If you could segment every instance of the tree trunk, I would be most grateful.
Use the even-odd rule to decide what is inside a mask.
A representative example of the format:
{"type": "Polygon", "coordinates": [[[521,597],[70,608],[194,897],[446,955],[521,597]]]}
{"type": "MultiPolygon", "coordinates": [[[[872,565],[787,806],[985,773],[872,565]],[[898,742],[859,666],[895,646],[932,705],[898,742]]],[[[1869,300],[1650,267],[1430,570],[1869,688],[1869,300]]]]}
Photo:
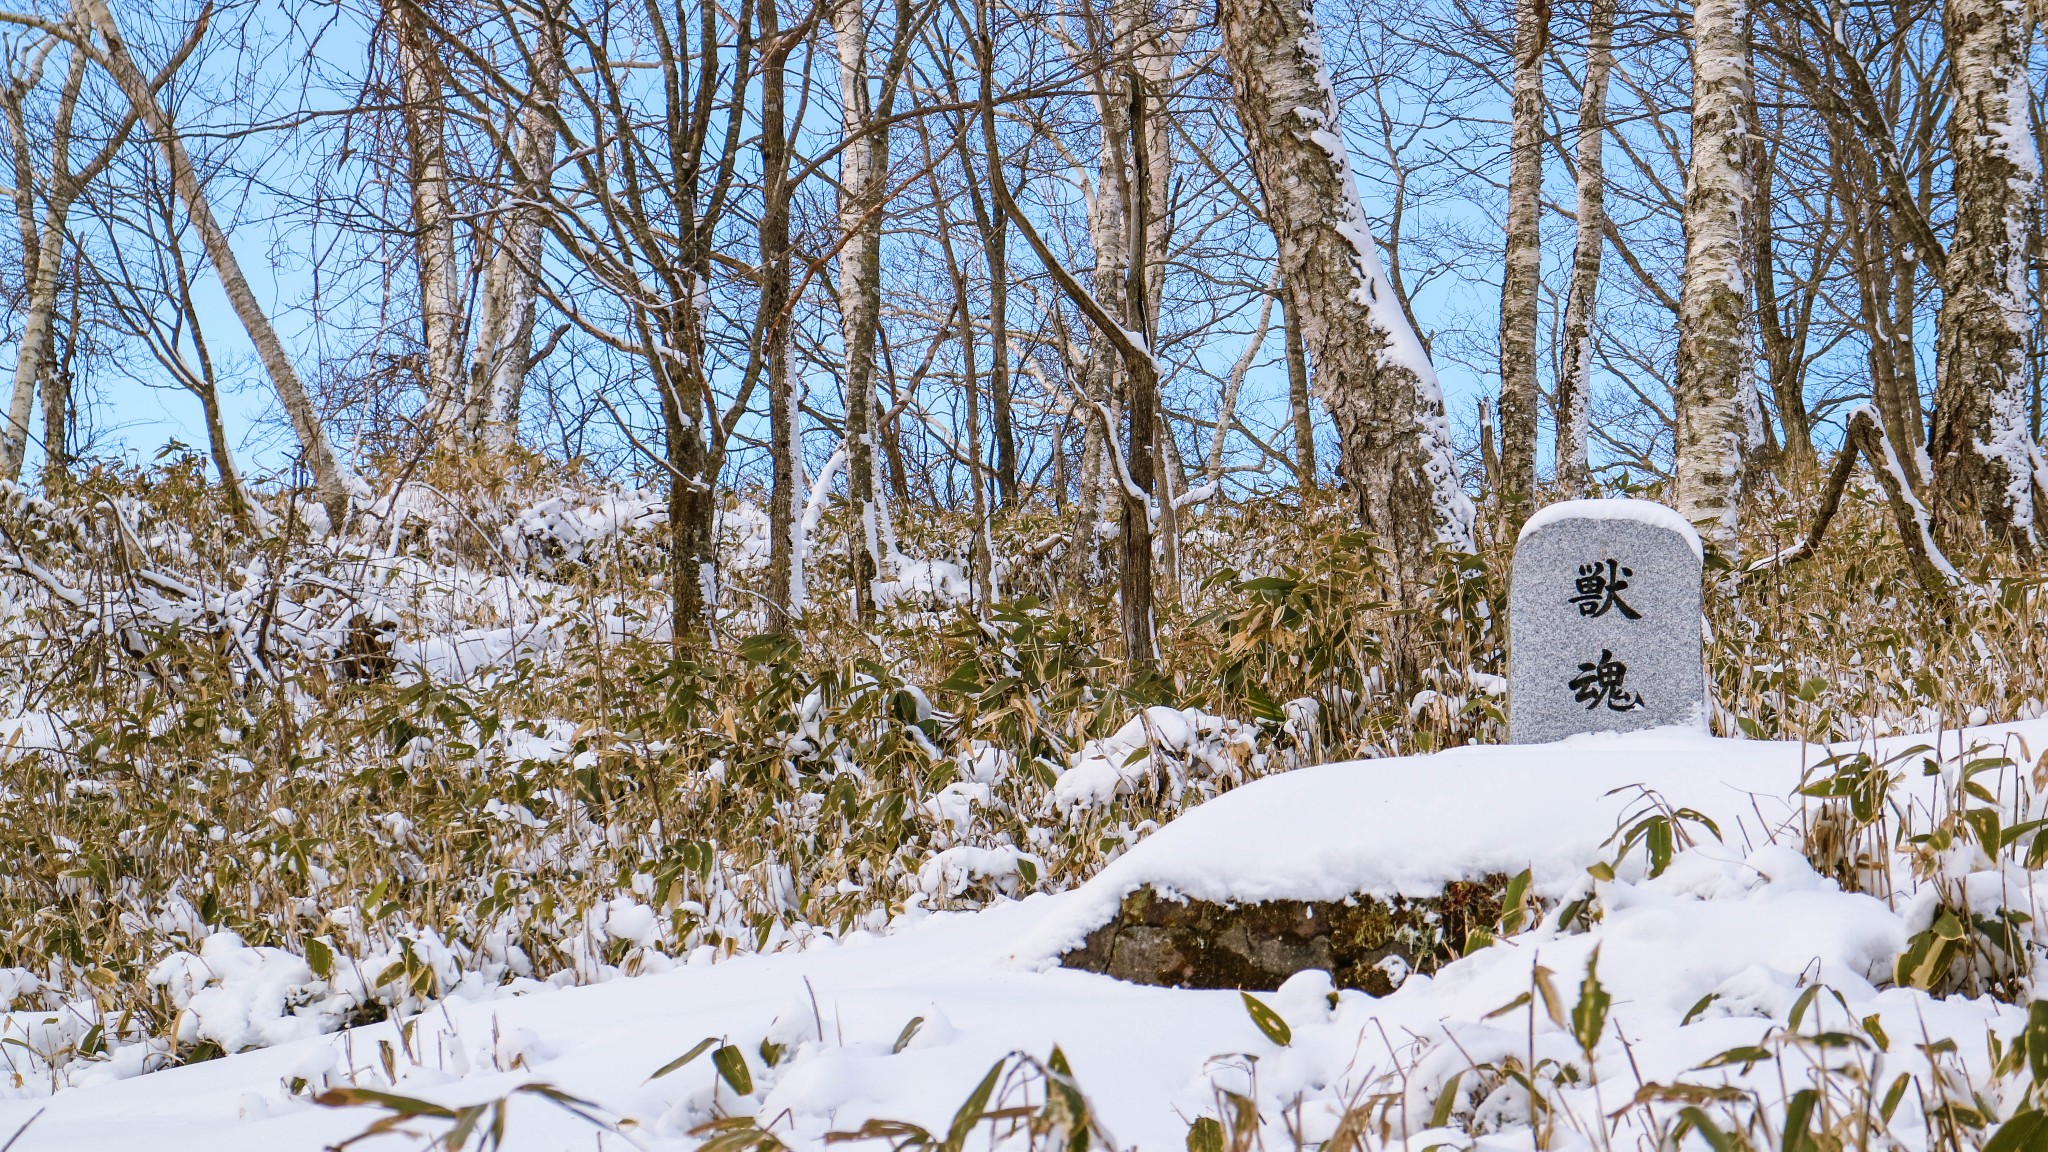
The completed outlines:
{"type": "MultiPolygon", "coordinates": [[[[76,289],[77,275],[75,269],[72,278],[71,311],[64,329],[71,336],[66,342],[66,355],[60,360],[57,354],[55,329],[48,334],[39,372],[43,414],[43,486],[46,493],[53,492],[68,478],[71,459],[69,417],[71,413],[73,376],[71,358],[76,346],[75,338],[80,329],[80,298],[76,289]]],[[[60,238],[60,245],[69,238],[60,238]]]]}
{"type": "Polygon", "coordinates": [[[1677,420],[1674,480],[1677,510],[1697,526],[1703,537],[1732,555],[1739,548],[1739,499],[1747,421],[1745,383],[1750,382],[1745,322],[1749,290],[1747,221],[1752,209],[1752,187],[1747,175],[1753,108],[1749,10],[1745,0],[1696,0],[1693,11],[1693,97],[1692,148],[1685,207],[1686,256],[1680,307],[1675,405],[1677,420]]]}
{"type": "Polygon", "coordinates": [[[464,405],[460,371],[462,318],[445,127],[444,98],[437,57],[415,0],[386,0],[385,11],[396,41],[408,157],[408,180],[420,299],[429,426],[436,430],[458,426],[464,405]]]}
{"type": "Polygon", "coordinates": [[[841,230],[838,295],[846,366],[844,404],[848,450],[848,491],[853,541],[853,583],[856,617],[864,626],[874,618],[873,586],[885,565],[876,513],[874,421],[876,406],[874,391],[875,352],[880,313],[882,208],[888,164],[888,133],[871,131],[872,110],[868,84],[866,18],[858,0],[841,0],[831,12],[839,64],[843,145],[840,160],[839,222],[841,230]]]}
{"type": "Polygon", "coordinates": [[[1295,440],[1294,455],[1297,486],[1305,494],[1316,487],[1316,457],[1309,370],[1297,305],[1283,277],[1282,283],[1285,356],[1289,381],[1289,403],[1295,440]]]}
{"type": "Polygon", "coordinates": [[[1540,231],[1543,133],[1545,114],[1543,59],[1548,33],[1548,0],[1518,0],[1515,7],[1515,34],[1505,253],[1499,320],[1500,419],[1502,477],[1498,497],[1505,538],[1512,540],[1531,509],[1535,490],[1539,395],[1537,353],[1542,253],[1540,231]]]}
{"type": "Polygon", "coordinates": [[[1575,249],[1563,323],[1563,346],[1559,358],[1555,476],[1564,497],[1581,499],[1590,492],[1591,480],[1588,447],[1590,390],[1596,334],[1598,292],[1607,224],[1605,201],[1604,144],[1607,128],[1607,91],[1613,60],[1614,0],[1591,0],[1588,18],[1588,40],[1578,122],[1575,249]]]}
{"type": "Polygon", "coordinates": [[[2028,554],[2034,546],[2033,476],[2035,452],[2028,426],[2025,353],[2032,324],[2027,297],[2027,213],[2040,176],[2029,127],[2024,6],[1993,0],[1945,0],[1943,26],[1951,64],[1950,142],[1956,207],[1954,233],[1946,259],[1944,299],[1936,320],[1937,374],[1931,444],[1936,529],[1953,547],[1982,535],[2028,554]]]}
{"type": "MultiPolygon", "coordinates": [[[[1799,329],[1787,329],[1778,296],[1772,228],[1766,211],[1760,210],[1753,230],[1756,312],[1765,359],[1784,437],[1782,455],[1786,477],[1811,475],[1816,463],[1804,393],[1806,346],[1799,329]]],[[[1776,160],[1768,149],[1759,146],[1752,149],[1756,156],[1756,202],[1759,206],[1770,205],[1776,160]]]]}
{"type": "Polygon", "coordinates": [[[333,529],[340,530],[349,509],[354,478],[347,474],[324,430],[313,401],[246,278],[226,234],[216,220],[181,136],[158,103],[147,79],[137,67],[104,0],[76,0],[102,37],[106,61],[115,80],[162,147],[176,193],[200,236],[228,299],[277,390],[313,478],[315,495],[328,512],[333,529]]]}
{"type": "Polygon", "coordinates": [[[764,47],[761,76],[760,149],[763,166],[763,206],[759,224],[761,341],[768,389],[772,467],[769,518],[771,541],[770,584],[771,628],[786,628],[801,608],[803,597],[803,542],[796,512],[802,506],[798,394],[790,369],[789,148],[785,118],[785,69],[789,46],[780,33],[776,0],[760,0],[760,36],[764,47]]]}
{"type": "Polygon", "coordinates": [[[27,251],[29,272],[27,308],[18,347],[14,386],[4,441],[0,441],[0,479],[18,480],[25,457],[31,416],[39,384],[46,382],[57,310],[68,204],[51,203],[46,209],[45,223],[39,235],[32,219],[22,231],[36,239],[27,251]]]}
{"type": "MultiPolygon", "coordinates": [[[[990,281],[990,325],[991,343],[990,394],[995,453],[995,476],[1002,507],[1014,510],[1019,500],[1017,452],[1009,359],[1007,290],[1009,278],[1007,256],[1008,216],[997,212],[989,222],[985,251],[990,281]]],[[[987,134],[985,164],[994,165],[1003,162],[994,133],[987,134]]]]}
{"type": "Polygon", "coordinates": [[[1221,0],[1219,11],[1223,54],[1230,70],[1237,113],[1248,135],[1253,165],[1277,242],[1282,278],[1289,286],[1314,370],[1313,385],[1335,420],[1340,438],[1340,477],[1350,486],[1358,514],[1384,550],[1398,590],[1412,604],[1437,573],[1431,554],[1439,545],[1466,552],[1473,547],[1473,507],[1460,485],[1436,376],[1383,271],[1354,182],[1312,12],[1297,0],[1221,0]]]}
{"type": "MultiPolygon", "coordinates": [[[[1156,671],[1153,540],[1151,506],[1155,467],[1154,431],[1158,418],[1157,378],[1147,365],[1127,363],[1124,379],[1128,478],[1135,491],[1122,489],[1122,557],[1120,590],[1127,661],[1133,677],[1156,671]]],[[[1148,289],[1152,170],[1149,155],[1150,88],[1133,69],[1129,77],[1130,188],[1128,284],[1125,295],[1126,328],[1140,335],[1148,355],[1154,344],[1154,325],[1147,305],[1154,294],[1148,289]]]]}
{"type": "Polygon", "coordinates": [[[521,116],[513,150],[512,187],[500,206],[497,240],[480,289],[477,328],[469,370],[468,423],[496,446],[510,446],[517,438],[525,386],[532,364],[532,340],[539,270],[544,242],[541,202],[546,199],[557,147],[557,129],[549,109],[558,98],[562,74],[562,31],[552,19],[535,19],[533,93],[521,116]]]}

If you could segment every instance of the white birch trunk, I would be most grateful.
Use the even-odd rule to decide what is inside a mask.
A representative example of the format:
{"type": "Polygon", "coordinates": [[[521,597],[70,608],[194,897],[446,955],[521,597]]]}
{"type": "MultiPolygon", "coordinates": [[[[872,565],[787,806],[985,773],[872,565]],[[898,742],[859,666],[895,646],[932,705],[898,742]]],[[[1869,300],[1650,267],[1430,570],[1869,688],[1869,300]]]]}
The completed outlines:
{"type": "Polygon", "coordinates": [[[441,83],[433,47],[417,10],[409,0],[387,0],[385,10],[396,40],[408,153],[408,175],[420,300],[429,426],[437,430],[458,421],[463,406],[460,325],[462,320],[441,83]]]}
{"type": "Polygon", "coordinates": [[[552,111],[561,83],[561,44],[558,28],[536,19],[534,56],[537,70],[531,102],[523,109],[513,152],[512,188],[501,207],[499,237],[481,287],[476,336],[469,372],[471,394],[467,419],[494,445],[505,447],[516,441],[526,381],[530,370],[538,277],[544,242],[542,211],[556,155],[558,135],[552,111]]]}
{"type": "Polygon", "coordinates": [[[2035,544],[2034,447],[2029,423],[2026,351],[2035,318],[2029,306],[2027,283],[2028,213],[2041,181],[2040,159],[2030,134],[2025,5],[2007,0],[1946,0],[1942,22],[1950,57],[1953,112],[1949,131],[1957,218],[1946,262],[1945,295],[1937,320],[1937,372],[1935,414],[1931,430],[1936,524],[1950,540],[1959,541],[1978,530],[2027,552],[2035,544]]]}
{"type": "Polygon", "coordinates": [[[867,64],[866,19],[858,0],[840,0],[832,9],[833,34],[839,65],[843,146],[840,159],[839,222],[842,238],[839,254],[838,300],[846,365],[844,405],[849,459],[848,496],[855,537],[854,585],[857,616],[865,623],[874,614],[873,583],[886,575],[887,560],[877,507],[874,431],[874,353],[879,323],[882,213],[881,206],[889,162],[887,131],[869,132],[872,113],[867,64]]]}
{"type": "Polygon", "coordinates": [[[1747,160],[1753,116],[1750,15],[1746,0],[1696,0],[1693,11],[1693,98],[1692,147],[1685,209],[1686,255],[1680,305],[1674,482],[1677,509],[1710,541],[1732,554],[1737,550],[1743,454],[1749,428],[1746,391],[1754,391],[1745,318],[1749,296],[1746,222],[1753,208],[1747,160]]]}
{"type": "Polygon", "coordinates": [[[1403,594],[1418,592],[1436,574],[1429,555],[1438,544],[1464,552],[1473,549],[1473,508],[1459,481],[1436,375],[1385,274],[1359,199],[1313,14],[1305,0],[1222,0],[1219,9],[1223,49],[1281,263],[1313,365],[1313,385],[1336,422],[1340,438],[1340,474],[1351,487],[1361,518],[1384,546],[1403,594]]]}

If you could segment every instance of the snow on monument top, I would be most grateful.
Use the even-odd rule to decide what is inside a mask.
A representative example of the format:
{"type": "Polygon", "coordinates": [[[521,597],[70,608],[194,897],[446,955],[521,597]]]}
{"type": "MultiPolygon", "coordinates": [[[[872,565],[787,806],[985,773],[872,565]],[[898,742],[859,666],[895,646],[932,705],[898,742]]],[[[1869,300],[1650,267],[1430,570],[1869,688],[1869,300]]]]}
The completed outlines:
{"type": "Polygon", "coordinates": [[[1703,546],[1695,527],[1673,509],[1655,502],[1630,498],[1563,501],[1545,506],[1526,521],[1518,536],[1518,543],[1540,529],[1562,521],[1576,519],[1622,520],[1653,525],[1674,532],[1687,540],[1696,556],[1703,558],[1703,546]]]}

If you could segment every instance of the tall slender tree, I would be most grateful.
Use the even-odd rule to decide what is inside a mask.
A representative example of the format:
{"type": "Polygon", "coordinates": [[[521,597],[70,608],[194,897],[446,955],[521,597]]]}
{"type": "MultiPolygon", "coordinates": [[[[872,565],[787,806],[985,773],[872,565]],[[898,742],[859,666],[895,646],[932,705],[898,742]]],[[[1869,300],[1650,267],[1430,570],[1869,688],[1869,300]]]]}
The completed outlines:
{"type": "Polygon", "coordinates": [[[1540,232],[1544,134],[1546,111],[1543,62],[1549,33],[1549,0],[1516,0],[1505,252],[1498,335],[1499,343],[1501,455],[1499,510],[1507,537],[1512,539],[1529,513],[1535,490],[1538,431],[1538,339],[1542,249],[1540,232]]]}
{"type": "Polygon", "coordinates": [[[1567,497],[1587,496],[1591,481],[1588,450],[1591,375],[1595,348],[1599,285],[1608,224],[1604,151],[1607,129],[1608,86],[1613,64],[1614,0],[1589,0],[1587,20],[1587,41],[1576,136],[1576,236],[1564,317],[1557,387],[1555,473],[1560,488],[1567,497]]]}
{"type": "Polygon", "coordinates": [[[1737,552],[1740,486],[1753,383],[1746,319],[1750,291],[1748,221],[1754,206],[1748,156],[1754,119],[1750,13],[1746,0],[1694,0],[1692,29],[1693,95],[1692,136],[1685,197],[1685,265],[1681,291],[1677,366],[1674,483],[1677,507],[1714,545],[1737,552]]]}

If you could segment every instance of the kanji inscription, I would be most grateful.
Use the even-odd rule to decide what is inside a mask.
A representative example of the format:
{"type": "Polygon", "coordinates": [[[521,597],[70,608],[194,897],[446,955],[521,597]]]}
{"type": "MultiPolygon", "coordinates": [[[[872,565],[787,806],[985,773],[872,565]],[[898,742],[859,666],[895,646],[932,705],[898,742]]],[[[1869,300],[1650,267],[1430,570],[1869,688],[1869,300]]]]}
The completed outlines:
{"type": "Polygon", "coordinates": [[[1629,730],[1668,725],[1703,726],[1705,691],[1701,662],[1701,557],[1696,534],[1674,511],[1656,503],[1634,500],[1599,500],[1556,504],[1532,518],[1518,541],[1510,590],[1510,732],[1514,742],[1542,742],[1585,732],[1629,730]]]}

